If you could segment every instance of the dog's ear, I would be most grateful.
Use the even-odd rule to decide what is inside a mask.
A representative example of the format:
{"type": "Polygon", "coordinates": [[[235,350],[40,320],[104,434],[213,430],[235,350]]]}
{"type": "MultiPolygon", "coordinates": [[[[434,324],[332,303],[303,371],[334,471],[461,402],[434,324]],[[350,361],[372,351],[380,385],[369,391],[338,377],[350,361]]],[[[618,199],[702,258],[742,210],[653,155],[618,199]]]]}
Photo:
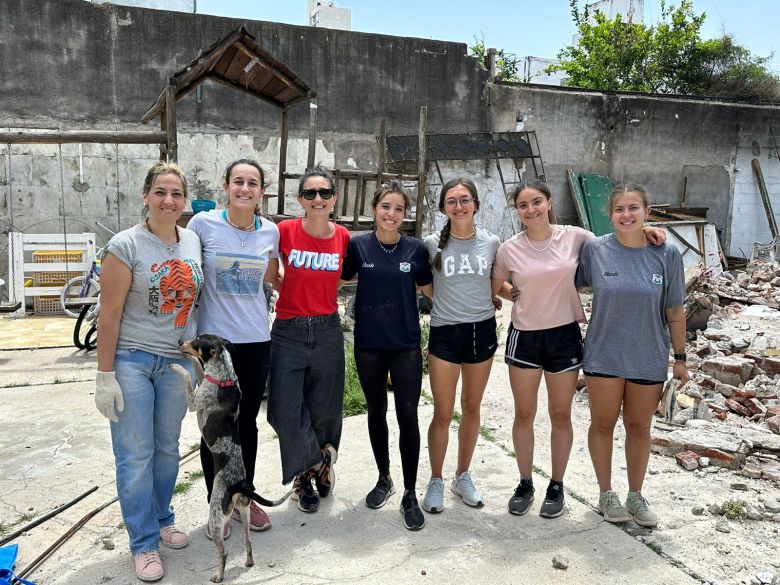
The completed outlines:
{"type": "Polygon", "coordinates": [[[222,339],[222,344],[223,346],[228,352],[231,357],[231,360],[234,360],[235,356],[235,348],[231,341],[230,341],[226,339],[222,339]]]}

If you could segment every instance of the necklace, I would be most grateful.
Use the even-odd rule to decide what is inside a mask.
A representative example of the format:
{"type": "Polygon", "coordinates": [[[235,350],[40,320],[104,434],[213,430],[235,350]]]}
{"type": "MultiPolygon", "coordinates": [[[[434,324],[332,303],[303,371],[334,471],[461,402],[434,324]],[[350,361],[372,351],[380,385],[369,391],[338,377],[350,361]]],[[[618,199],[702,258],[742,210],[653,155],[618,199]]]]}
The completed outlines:
{"type": "Polygon", "coordinates": [[[229,216],[226,212],[225,217],[227,223],[236,229],[242,231],[247,231],[251,229],[249,228],[254,228],[255,224],[255,220],[253,219],[251,223],[245,227],[241,227],[235,224],[229,219],[229,216]]]}
{"type": "Polygon", "coordinates": [[[550,246],[553,240],[553,236],[555,231],[551,225],[551,230],[548,243],[544,247],[540,249],[533,246],[529,237],[528,236],[527,230],[523,232],[525,236],[527,242],[529,246],[533,249],[538,252],[543,252],[547,250],[550,246]]]}
{"type": "Polygon", "coordinates": [[[383,251],[388,254],[391,254],[396,250],[399,243],[401,239],[401,235],[399,234],[398,238],[395,243],[392,247],[388,249],[379,239],[378,236],[375,231],[375,235],[376,239],[380,246],[383,251]]]}
{"type": "Polygon", "coordinates": [[[450,237],[457,240],[468,240],[473,238],[476,234],[476,227],[473,232],[470,234],[466,236],[458,236],[452,233],[450,233],[450,237]]]}
{"type": "Polygon", "coordinates": [[[242,248],[246,246],[246,243],[250,236],[252,232],[256,231],[256,220],[253,219],[252,223],[245,227],[241,227],[233,223],[229,218],[227,211],[224,213],[224,217],[227,223],[234,228],[234,232],[239,241],[242,248]],[[248,232],[243,240],[238,232],[248,232]],[[251,227],[251,233],[249,231],[251,227]]]}
{"type": "MultiPolygon", "coordinates": [[[[165,245],[167,250],[169,254],[173,254],[174,250],[174,246],[167,244],[161,240],[157,234],[155,234],[150,225],[148,217],[145,221],[145,226],[146,230],[156,237],[165,245]]],[[[174,226],[175,230],[176,244],[178,245],[180,242],[180,234],[178,228],[178,226],[174,226]]]]}

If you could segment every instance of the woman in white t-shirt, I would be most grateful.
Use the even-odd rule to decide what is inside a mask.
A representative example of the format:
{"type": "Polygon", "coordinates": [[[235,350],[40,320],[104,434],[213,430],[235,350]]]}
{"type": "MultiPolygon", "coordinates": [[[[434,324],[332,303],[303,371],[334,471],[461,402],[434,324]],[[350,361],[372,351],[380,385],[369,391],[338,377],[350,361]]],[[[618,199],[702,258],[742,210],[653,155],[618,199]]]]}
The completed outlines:
{"type": "MultiPolygon", "coordinates": [[[[274,283],[278,270],[278,254],[279,232],[276,224],[258,214],[264,190],[264,172],[256,161],[241,159],[228,164],[222,185],[227,201],[226,208],[196,214],[187,226],[201,238],[205,284],[199,308],[198,332],[219,335],[234,344],[231,356],[241,391],[238,426],[247,481],[255,490],[253,482],[258,443],[257,419],[269,371],[270,351],[269,311],[263,282],[274,283]]],[[[215,474],[213,457],[205,441],[201,439],[200,456],[209,500],[215,474]]],[[[271,528],[269,516],[253,501],[250,505],[250,530],[260,531],[271,528]]],[[[226,522],[223,535],[226,539],[230,533],[230,525],[226,522]]],[[[233,518],[240,521],[240,514],[234,511],[233,518]]]]}
{"type": "Polygon", "coordinates": [[[509,512],[516,515],[525,515],[534,499],[533,477],[534,423],[539,385],[543,374],[548,393],[548,410],[551,422],[551,478],[539,514],[546,518],[559,517],[564,511],[563,480],[573,441],[571,406],[583,354],[581,334],[578,323],[586,321],[574,281],[580,251],[585,243],[595,237],[592,233],[579,227],[555,224],[552,196],[549,187],[540,179],[521,182],[511,196],[525,230],[506,241],[498,250],[493,270],[493,291],[499,290],[509,277],[520,295],[512,307],[512,322],[508,331],[505,360],[508,365],[515,409],[512,437],[521,480],[508,503],[509,512]]]}

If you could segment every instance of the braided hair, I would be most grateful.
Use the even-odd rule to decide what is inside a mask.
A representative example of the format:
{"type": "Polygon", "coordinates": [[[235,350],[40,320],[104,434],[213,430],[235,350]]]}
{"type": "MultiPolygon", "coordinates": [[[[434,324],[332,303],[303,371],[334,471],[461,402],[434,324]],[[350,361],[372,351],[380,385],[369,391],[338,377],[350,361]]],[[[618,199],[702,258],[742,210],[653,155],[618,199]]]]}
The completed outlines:
{"type": "MultiPolygon", "coordinates": [[[[439,199],[439,210],[445,214],[445,199],[447,192],[457,186],[464,186],[470,193],[474,202],[475,214],[479,209],[479,201],[476,186],[472,181],[466,178],[457,178],[447,181],[442,187],[439,199]]],[[[440,232],[439,241],[437,245],[437,252],[431,263],[432,267],[437,271],[441,271],[442,265],[442,252],[447,246],[451,230],[451,221],[448,216],[447,221],[440,232]]]]}

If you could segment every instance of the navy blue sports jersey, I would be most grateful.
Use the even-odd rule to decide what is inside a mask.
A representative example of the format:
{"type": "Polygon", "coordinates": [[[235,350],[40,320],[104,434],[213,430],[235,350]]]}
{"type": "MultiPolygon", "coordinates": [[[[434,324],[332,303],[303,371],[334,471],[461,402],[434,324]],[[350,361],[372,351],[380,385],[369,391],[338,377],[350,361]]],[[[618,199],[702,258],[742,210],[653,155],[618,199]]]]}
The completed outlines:
{"type": "Polygon", "coordinates": [[[358,274],[358,282],[355,306],[355,344],[359,347],[369,349],[412,349],[420,344],[419,314],[416,297],[416,286],[425,286],[433,281],[428,253],[422,241],[403,235],[397,245],[382,245],[373,232],[354,237],[350,240],[342,274],[343,280],[350,280],[358,274]]]}

